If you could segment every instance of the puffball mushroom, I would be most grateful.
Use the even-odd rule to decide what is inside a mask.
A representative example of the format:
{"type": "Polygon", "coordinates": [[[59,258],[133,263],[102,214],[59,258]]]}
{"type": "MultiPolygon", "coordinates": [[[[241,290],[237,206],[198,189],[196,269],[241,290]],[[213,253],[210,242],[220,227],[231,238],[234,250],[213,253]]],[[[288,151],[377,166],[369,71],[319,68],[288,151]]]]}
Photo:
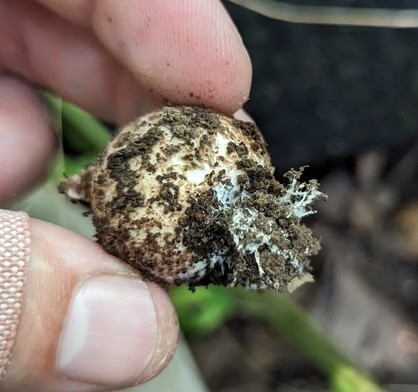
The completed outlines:
{"type": "Polygon", "coordinates": [[[309,257],[319,252],[319,243],[308,228],[301,223],[301,218],[314,212],[312,202],[324,198],[315,179],[305,183],[299,181],[302,170],[291,170],[285,175],[287,184],[280,183],[273,177],[274,170],[262,136],[254,124],[237,120],[207,109],[192,107],[165,107],[140,118],[122,128],[99,157],[96,164],[88,166],[82,173],[69,178],[61,184],[60,190],[73,200],[79,200],[89,204],[99,242],[107,252],[120,258],[140,271],[145,279],[155,281],[166,287],[186,283],[193,287],[200,285],[217,284],[231,286],[241,285],[256,289],[271,288],[277,291],[284,291],[309,274],[309,257]]]}

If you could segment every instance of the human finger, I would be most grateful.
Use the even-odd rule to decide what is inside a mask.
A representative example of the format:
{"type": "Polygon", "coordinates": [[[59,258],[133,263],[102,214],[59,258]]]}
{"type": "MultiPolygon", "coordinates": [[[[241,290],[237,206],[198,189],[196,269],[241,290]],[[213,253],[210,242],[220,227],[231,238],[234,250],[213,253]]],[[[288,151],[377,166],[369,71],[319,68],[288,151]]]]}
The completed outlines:
{"type": "Polygon", "coordinates": [[[47,112],[39,97],[27,84],[8,75],[0,74],[0,207],[10,203],[25,191],[36,184],[45,176],[49,164],[54,154],[57,143],[56,138],[48,120],[47,112]]]}
{"type": "Polygon", "coordinates": [[[169,1],[161,0],[125,1],[122,7],[114,1],[105,0],[96,2],[92,18],[92,26],[101,40],[112,53],[123,62],[144,85],[153,89],[167,101],[176,103],[208,106],[230,113],[241,107],[248,97],[251,78],[251,67],[249,58],[238,32],[221,3],[217,0],[179,0],[169,1]]]}
{"type": "Polygon", "coordinates": [[[248,96],[251,77],[251,67],[248,55],[234,26],[220,2],[216,0],[182,1],[127,1],[123,3],[110,1],[68,2],[41,1],[45,6],[60,14],[62,18],[31,1],[14,1],[0,0],[0,35],[8,45],[0,45],[0,64],[21,74],[33,81],[50,88],[66,98],[107,119],[123,122],[155,105],[155,101],[146,97],[149,92],[160,101],[164,99],[174,104],[192,104],[212,107],[224,112],[232,113],[244,103],[248,96]]]}
{"type": "Polygon", "coordinates": [[[174,310],[165,292],[155,284],[146,283],[128,266],[106,253],[95,243],[60,227],[36,220],[29,220],[25,214],[0,211],[0,247],[6,248],[0,255],[0,266],[3,270],[0,285],[0,325],[5,316],[3,304],[9,303],[7,296],[19,299],[11,303],[21,305],[21,313],[10,361],[4,368],[6,375],[1,390],[10,391],[20,390],[69,392],[111,390],[143,382],[157,374],[167,363],[173,354],[177,340],[178,326],[174,310]],[[24,268],[27,278],[24,288],[14,285],[15,289],[7,292],[6,288],[24,268]],[[13,263],[20,266],[15,272],[13,263]],[[15,293],[23,293],[23,298],[15,293]]]}

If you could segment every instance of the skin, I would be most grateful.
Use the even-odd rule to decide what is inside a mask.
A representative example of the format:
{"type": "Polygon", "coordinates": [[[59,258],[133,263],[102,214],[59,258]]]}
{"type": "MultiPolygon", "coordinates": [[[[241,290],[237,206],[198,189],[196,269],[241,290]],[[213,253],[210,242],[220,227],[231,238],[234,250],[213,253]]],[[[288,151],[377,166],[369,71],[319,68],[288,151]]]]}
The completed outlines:
{"type": "MultiPolygon", "coordinates": [[[[0,206],[5,206],[43,179],[57,145],[45,107],[34,90],[35,86],[49,89],[106,120],[121,124],[163,103],[203,105],[231,114],[237,111],[248,98],[251,78],[251,67],[248,55],[237,31],[218,0],[126,0],[122,1],[102,0],[41,0],[37,1],[0,0],[0,168],[0,206]]],[[[21,322],[17,337],[13,361],[6,383],[8,390],[19,390],[19,382],[32,373],[42,386],[41,390],[72,390],[70,386],[55,376],[53,355],[65,317],[65,309],[76,286],[87,277],[101,273],[124,273],[128,267],[104,254],[96,244],[56,226],[33,220],[32,225],[32,257],[21,322]],[[60,245],[64,240],[71,243],[72,253],[60,245]],[[50,275],[55,279],[43,279],[50,275]],[[31,329],[35,324],[36,332],[31,329]]],[[[167,339],[165,351],[173,353],[178,330],[172,308],[163,290],[150,284],[159,321],[164,326],[167,339]]],[[[142,382],[156,374],[164,367],[164,363],[146,371],[134,382],[142,382]]],[[[78,384],[73,390],[94,390],[87,384],[78,384]]]]}

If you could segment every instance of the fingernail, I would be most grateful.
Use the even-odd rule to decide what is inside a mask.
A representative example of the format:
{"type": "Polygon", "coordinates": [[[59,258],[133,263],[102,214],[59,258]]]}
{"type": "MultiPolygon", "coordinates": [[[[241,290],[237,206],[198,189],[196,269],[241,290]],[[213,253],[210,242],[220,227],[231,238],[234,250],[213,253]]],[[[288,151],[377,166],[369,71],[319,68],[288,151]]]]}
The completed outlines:
{"type": "Polygon", "coordinates": [[[62,375],[81,382],[114,386],[129,385],[136,380],[152,361],[158,342],[158,333],[157,318],[153,301],[148,285],[140,280],[121,276],[109,276],[105,275],[88,279],[79,289],[71,303],[60,344],[57,360],[58,369],[62,375]]]}

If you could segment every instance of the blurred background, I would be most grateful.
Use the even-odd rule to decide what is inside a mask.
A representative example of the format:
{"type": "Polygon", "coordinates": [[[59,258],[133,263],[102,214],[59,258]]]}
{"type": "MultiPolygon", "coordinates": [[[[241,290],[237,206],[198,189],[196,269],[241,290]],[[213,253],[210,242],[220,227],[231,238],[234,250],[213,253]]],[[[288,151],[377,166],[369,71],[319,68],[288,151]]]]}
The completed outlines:
{"type": "MultiPolygon", "coordinates": [[[[323,251],[313,262],[316,283],[303,286],[292,295],[306,310],[321,328],[343,352],[373,374],[388,389],[395,391],[418,391],[418,72],[418,30],[297,24],[273,20],[225,0],[225,5],[236,24],[249,51],[254,69],[253,86],[250,99],[245,107],[262,131],[269,145],[278,177],[291,167],[309,164],[304,178],[318,178],[329,198],[328,203],[317,203],[319,212],[307,223],[322,240],[323,251]]],[[[328,391],[327,378],[288,343],[263,324],[243,315],[236,315],[211,333],[199,336],[192,332],[187,335],[200,369],[211,390],[224,392],[291,391],[328,391]]],[[[324,1],[290,1],[294,4],[405,8],[418,6],[416,1],[324,1]]]]}
{"type": "MultiPolygon", "coordinates": [[[[330,200],[317,204],[318,213],[305,221],[322,240],[322,252],[311,261],[316,283],[305,284],[290,295],[248,293],[216,287],[198,289],[194,294],[182,286],[170,293],[177,309],[184,337],[174,360],[162,374],[150,383],[130,391],[204,392],[304,392],[319,391],[352,392],[375,392],[381,390],[364,376],[366,372],[385,390],[396,392],[418,392],[418,30],[375,27],[357,27],[290,23],[268,18],[225,0],[225,5],[239,29],[252,59],[254,74],[251,96],[245,108],[261,129],[269,146],[278,178],[290,168],[310,164],[304,175],[305,179],[318,178],[330,200]]],[[[63,131],[65,155],[52,174],[50,182],[14,207],[28,210],[31,215],[56,222],[89,236],[93,235],[91,224],[76,207],[57,194],[56,185],[64,170],[69,174],[82,168],[98,151],[108,139],[110,133],[77,109],[48,96],[63,131]]],[[[416,1],[299,0],[285,3],[296,5],[364,7],[403,9],[418,6],[416,1]]]]}

